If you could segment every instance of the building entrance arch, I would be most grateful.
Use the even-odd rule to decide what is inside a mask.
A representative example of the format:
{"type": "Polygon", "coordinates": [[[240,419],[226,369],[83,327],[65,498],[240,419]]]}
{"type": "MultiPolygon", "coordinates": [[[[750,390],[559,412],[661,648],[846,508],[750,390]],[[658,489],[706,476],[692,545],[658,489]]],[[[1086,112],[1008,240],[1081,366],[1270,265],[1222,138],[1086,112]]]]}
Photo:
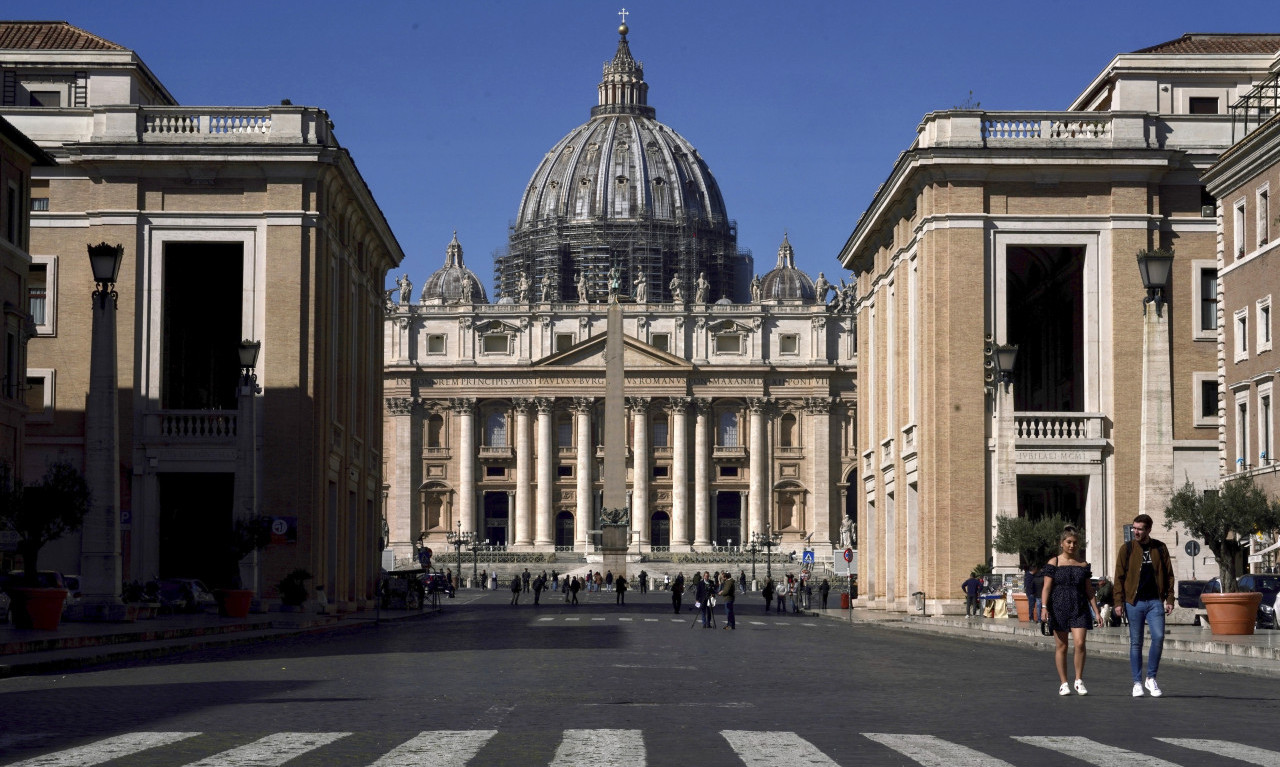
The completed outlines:
{"type": "Polygon", "coordinates": [[[509,496],[506,491],[489,491],[484,494],[484,537],[491,545],[504,546],[508,543],[508,530],[509,496]]]}
{"type": "Polygon", "coordinates": [[[661,547],[665,548],[670,546],[670,536],[671,528],[669,515],[664,511],[656,511],[651,518],[651,530],[650,543],[653,548],[657,548],[661,547]]]}
{"type": "Polygon", "coordinates": [[[719,491],[716,497],[716,514],[714,534],[714,541],[716,545],[723,546],[728,545],[731,540],[738,544],[742,544],[742,494],[737,491],[719,491]]]}
{"type": "Polygon", "coordinates": [[[556,549],[572,550],[574,542],[574,517],[572,513],[568,511],[562,511],[557,514],[555,521],[555,531],[554,536],[556,549]]]}

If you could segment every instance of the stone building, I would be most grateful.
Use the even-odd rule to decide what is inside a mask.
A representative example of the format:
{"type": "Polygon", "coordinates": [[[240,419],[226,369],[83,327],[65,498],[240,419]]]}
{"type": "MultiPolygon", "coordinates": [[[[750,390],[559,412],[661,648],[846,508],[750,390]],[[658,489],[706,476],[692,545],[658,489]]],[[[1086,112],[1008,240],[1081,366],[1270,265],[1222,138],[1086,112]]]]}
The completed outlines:
{"type": "MultiPolygon", "coordinates": [[[[1106,574],[1133,515],[1146,511],[1159,521],[1176,480],[1212,486],[1218,475],[1216,271],[1219,265],[1213,201],[1199,177],[1233,141],[1229,105],[1265,79],[1280,42],[1278,35],[1189,35],[1139,52],[1117,55],[1064,112],[947,110],[928,114],[847,240],[839,260],[856,275],[859,346],[858,494],[860,604],[902,610],[915,592],[923,592],[929,613],[960,612],[958,585],[977,564],[992,561],[997,573],[1015,573],[1020,562],[991,548],[998,517],[1059,513],[1083,525],[1095,574],[1106,574]],[[1172,274],[1158,292],[1160,301],[1148,303],[1135,255],[1164,249],[1173,252],[1172,274]],[[997,370],[998,347],[1018,346],[1012,370],[997,370]]],[[[1179,553],[1175,562],[1180,577],[1189,577],[1190,561],[1179,553]]],[[[1178,544],[1177,530],[1161,536],[1178,544]]]]}
{"type": "MultiPolygon", "coordinates": [[[[118,280],[119,499],[124,577],[185,576],[218,581],[233,516],[274,516],[277,534],[264,553],[255,583],[267,597],[285,571],[304,566],[327,592],[333,609],[356,609],[372,598],[380,527],[382,311],[384,277],[404,256],[349,154],[336,140],[327,112],[306,106],[222,107],[180,106],[135,52],[63,22],[2,22],[0,26],[0,112],[58,160],[57,168],[36,168],[32,179],[30,309],[36,322],[25,373],[28,398],[42,404],[29,416],[26,464],[29,472],[58,455],[83,466],[86,452],[85,405],[89,382],[90,296],[94,286],[85,246],[103,242],[124,247],[118,280]],[[239,353],[242,340],[261,342],[253,386],[243,386],[239,353]]],[[[73,536],[51,547],[41,563],[75,573],[81,543],[73,536]]]]}
{"type": "MultiPolygon", "coordinates": [[[[649,556],[741,545],[755,534],[781,534],[783,551],[811,547],[826,560],[839,533],[846,497],[844,478],[854,467],[855,340],[848,296],[828,306],[829,283],[796,270],[791,244],[784,236],[775,268],[750,284],[719,283],[699,249],[682,250],[680,238],[671,239],[650,266],[635,271],[634,252],[617,244],[599,254],[575,250],[581,241],[611,242],[623,226],[648,226],[657,218],[678,229],[681,215],[720,226],[728,220],[715,180],[690,146],[669,129],[652,122],[639,66],[630,58],[625,26],[590,123],[555,145],[524,195],[510,253],[515,254],[524,223],[573,214],[544,201],[556,199],[558,180],[596,174],[595,167],[552,171],[584,141],[602,143],[601,154],[645,165],[649,186],[633,184],[626,174],[626,212],[578,221],[544,243],[562,258],[558,271],[546,271],[535,261],[499,260],[499,301],[489,304],[477,277],[466,268],[457,236],[446,249],[444,266],[428,278],[416,304],[410,277],[402,276],[387,310],[385,350],[387,516],[391,549],[406,559],[419,539],[440,553],[450,532],[474,532],[479,539],[515,551],[559,551],[558,561],[586,561],[599,526],[604,462],[626,461],[633,554],[649,556]],[[627,454],[607,456],[603,447],[606,308],[614,300],[623,306],[627,454]],[[617,142],[627,125],[631,133],[655,142],[637,155],[617,142]],[[676,188],[665,192],[656,181],[666,178],[676,188]]],[[[591,203],[615,211],[607,196],[591,203]]]]}
{"type": "Polygon", "coordinates": [[[1216,254],[1220,301],[1211,308],[1220,311],[1217,326],[1218,351],[1216,385],[1223,394],[1219,425],[1219,471],[1225,480],[1247,475],[1272,497],[1280,496],[1280,466],[1275,453],[1274,383],[1279,367],[1273,345],[1272,296],[1280,296],[1280,206],[1273,197],[1280,193],[1280,50],[1272,60],[1269,76],[1231,106],[1234,143],[1203,177],[1209,192],[1218,200],[1218,248],[1216,254]]]}

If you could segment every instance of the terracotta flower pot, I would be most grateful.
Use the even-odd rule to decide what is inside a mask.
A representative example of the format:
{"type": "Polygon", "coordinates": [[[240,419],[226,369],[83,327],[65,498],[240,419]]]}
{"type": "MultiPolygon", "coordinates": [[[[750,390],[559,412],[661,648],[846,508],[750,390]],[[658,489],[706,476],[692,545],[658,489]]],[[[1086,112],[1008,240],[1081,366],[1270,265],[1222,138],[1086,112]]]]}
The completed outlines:
{"type": "Polygon", "coordinates": [[[1239,592],[1220,594],[1203,594],[1202,598],[1207,611],[1212,634],[1217,635],[1244,635],[1253,634],[1262,594],[1258,592],[1239,592]]]}
{"type": "Polygon", "coordinates": [[[1024,593],[1014,593],[1013,597],[1016,609],[1017,617],[1020,622],[1027,622],[1031,621],[1030,610],[1028,596],[1024,593]]]}
{"type": "Polygon", "coordinates": [[[241,618],[247,617],[251,608],[254,592],[250,590],[238,589],[220,589],[215,592],[220,615],[224,617],[241,618]]]}
{"type": "Polygon", "coordinates": [[[10,595],[14,626],[19,629],[56,630],[60,623],[64,603],[68,593],[67,589],[57,588],[23,587],[10,587],[8,591],[10,595]]]}

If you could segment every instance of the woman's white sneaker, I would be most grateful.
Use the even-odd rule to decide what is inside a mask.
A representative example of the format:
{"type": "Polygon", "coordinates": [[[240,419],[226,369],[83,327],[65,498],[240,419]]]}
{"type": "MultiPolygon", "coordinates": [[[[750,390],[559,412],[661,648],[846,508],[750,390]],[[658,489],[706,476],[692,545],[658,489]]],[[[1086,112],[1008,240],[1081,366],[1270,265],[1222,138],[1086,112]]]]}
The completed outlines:
{"type": "Polygon", "coordinates": [[[1081,679],[1076,679],[1074,683],[1074,687],[1075,691],[1078,695],[1087,695],[1088,693],[1087,689],[1081,679]]]}
{"type": "Polygon", "coordinates": [[[1144,691],[1142,683],[1138,682],[1133,683],[1132,694],[1133,697],[1144,697],[1144,691]]]}
{"type": "Polygon", "coordinates": [[[1059,692],[1059,696],[1067,696],[1071,694],[1071,689],[1069,684],[1064,682],[1060,685],[1059,692]]]}
{"type": "Polygon", "coordinates": [[[1159,697],[1163,694],[1155,678],[1150,677],[1146,679],[1145,684],[1146,689],[1152,697],[1159,697]]]}

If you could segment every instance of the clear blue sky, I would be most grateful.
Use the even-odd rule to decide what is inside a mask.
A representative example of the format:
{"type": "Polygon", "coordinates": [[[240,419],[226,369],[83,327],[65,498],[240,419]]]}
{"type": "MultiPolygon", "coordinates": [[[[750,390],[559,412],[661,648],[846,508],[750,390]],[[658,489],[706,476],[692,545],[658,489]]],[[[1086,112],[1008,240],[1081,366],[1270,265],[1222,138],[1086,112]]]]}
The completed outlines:
{"type": "Polygon", "coordinates": [[[565,134],[587,120],[604,64],[616,48],[619,7],[627,6],[632,53],[643,62],[656,117],[696,145],[720,184],[731,217],[738,221],[739,245],[753,250],[759,273],[772,268],[785,229],[802,269],[834,279],[842,273],[835,256],[925,113],[958,105],[970,94],[986,109],[1063,109],[1114,56],[1194,32],[1279,32],[1280,16],[1275,0],[1239,0],[1226,12],[1205,0],[1090,5],[998,0],[980,3],[769,2],[729,0],[335,2],[241,2],[68,2],[52,1],[9,6],[7,17],[65,20],[136,51],[181,103],[192,105],[269,105],[284,99],[329,110],[340,142],[350,150],[407,256],[402,270],[418,285],[441,264],[453,229],[457,229],[468,265],[491,287],[493,250],[503,245],[525,186],[542,156],[565,134]]]}

